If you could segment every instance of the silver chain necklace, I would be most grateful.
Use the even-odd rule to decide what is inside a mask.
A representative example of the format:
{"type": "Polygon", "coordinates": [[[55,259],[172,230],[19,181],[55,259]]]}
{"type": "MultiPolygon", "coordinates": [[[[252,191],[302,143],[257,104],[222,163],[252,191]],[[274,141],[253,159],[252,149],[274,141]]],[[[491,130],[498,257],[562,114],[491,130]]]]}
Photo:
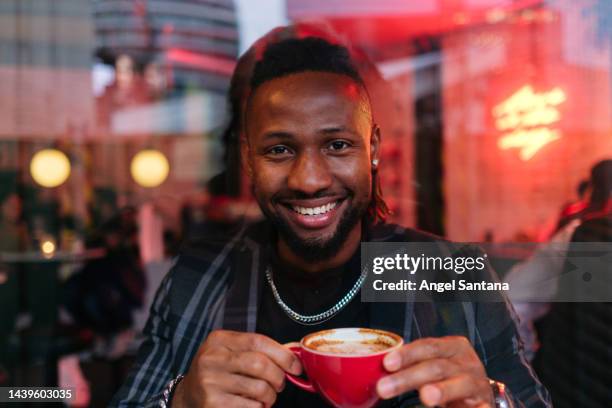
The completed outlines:
{"type": "Polygon", "coordinates": [[[314,325],[325,321],[331,318],[346,306],[355,296],[362,286],[367,275],[367,268],[364,268],[360,276],[348,293],[333,306],[329,309],[321,313],[314,315],[303,315],[296,312],[287,305],[281,298],[273,280],[273,275],[269,266],[266,270],[266,278],[272,290],[273,295],[277,303],[286,314],[293,320],[303,325],[314,325]]]}

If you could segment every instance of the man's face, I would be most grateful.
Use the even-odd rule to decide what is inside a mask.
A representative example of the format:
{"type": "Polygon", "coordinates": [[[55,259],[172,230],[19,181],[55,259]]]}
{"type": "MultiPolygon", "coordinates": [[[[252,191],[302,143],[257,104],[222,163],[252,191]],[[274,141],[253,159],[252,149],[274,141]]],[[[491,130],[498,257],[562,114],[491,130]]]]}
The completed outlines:
{"type": "Polygon", "coordinates": [[[359,86],[349,77],[332,73],[306,72],[279,78],[266,82],[257,88],[247,108],[245,127],[247,140],[243,147],[243,155],[252,178],[254,194],[263,212],[276,226],[281,236],[293,251],[305,259],[323,259],[331,257],[342,245],[351,231],[358,227],[371,199],[371,160],[377,157],[379,137],[377,132],[373,132],[370,108],[359,86]]]}

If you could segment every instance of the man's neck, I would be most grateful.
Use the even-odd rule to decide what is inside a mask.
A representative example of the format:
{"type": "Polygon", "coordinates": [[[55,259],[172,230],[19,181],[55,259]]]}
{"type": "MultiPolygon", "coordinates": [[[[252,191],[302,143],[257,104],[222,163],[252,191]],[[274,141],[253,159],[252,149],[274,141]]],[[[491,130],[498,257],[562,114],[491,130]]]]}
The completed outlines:
{"type": "Polygon", "coordinates": [[[322,271],[339,267],[349,261],[349,260],[358,248],[361,241],[362,225],[360,221],[350,232],[346,240],[335,255],[327,259],[319,261],[307,261],[295,254],[282,238],[278,240],[278,253],[281,260],[288,265],[305,272],[315,274],[322,271]]]}

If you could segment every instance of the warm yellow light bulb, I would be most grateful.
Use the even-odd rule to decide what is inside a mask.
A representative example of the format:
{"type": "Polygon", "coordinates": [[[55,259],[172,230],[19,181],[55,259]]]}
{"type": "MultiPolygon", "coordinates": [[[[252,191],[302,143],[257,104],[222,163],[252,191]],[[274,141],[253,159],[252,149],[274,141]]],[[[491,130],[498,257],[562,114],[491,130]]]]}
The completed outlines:
{"type": "Polygon", "coordinates": [[[70,162],[67,156],[61,151],[54,149],[45,149],[36,153],[32,158],[30,165],[30,172],[35,182],[44,187],[52,188],[63,184],[69,177],[71,169],[70,162]]]}
{"type": "Polygon", "coordinates": [[[51,241],[44,241],[41,245],[41,251],[46,255],[50,255],[54,253],[55,251],[55,244],[51,241]]]}
{"type": "Polygon", "coordinates": [[[156,187],[163,183],[168,176],[170,168],[168,161],[162,153],[156,150],[149,149],[141,151],[132,158],[130,170],[131,170],[131,174],[136,183],[144,187],[156,187]]]}

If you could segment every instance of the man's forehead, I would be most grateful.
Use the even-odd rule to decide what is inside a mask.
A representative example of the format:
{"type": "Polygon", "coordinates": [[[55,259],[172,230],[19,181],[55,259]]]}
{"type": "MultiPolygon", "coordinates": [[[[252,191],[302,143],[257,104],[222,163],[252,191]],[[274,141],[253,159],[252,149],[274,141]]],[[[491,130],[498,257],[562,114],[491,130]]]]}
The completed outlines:
{"type": "Polygon", "coordinates": [[[369,100],[365,89],[351,78],[345,75],[325,72],[304,72],[284,76],[266,82],[258,87],[252,95],[247,110],[265,110],[269,113],[276,112],[281,113],[289,109],[296,110],[321,109],[328,105],[332,108],[354,109],[356,107],[370,116],[369,100]]]}

